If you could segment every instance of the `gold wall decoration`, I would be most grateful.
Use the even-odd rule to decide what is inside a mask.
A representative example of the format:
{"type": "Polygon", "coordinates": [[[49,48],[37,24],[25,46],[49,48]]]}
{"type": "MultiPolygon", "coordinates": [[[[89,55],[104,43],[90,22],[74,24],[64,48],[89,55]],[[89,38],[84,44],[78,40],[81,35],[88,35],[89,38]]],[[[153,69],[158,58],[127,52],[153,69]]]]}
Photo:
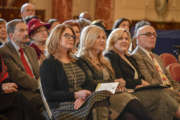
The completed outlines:
{"type": "Polygon", "coordinates": [[[154,0],[155,2],[155,9],[157,14],[161,17],[167,16],[166,15],[168,10],[168,6],[169,0],[154,0]]]}

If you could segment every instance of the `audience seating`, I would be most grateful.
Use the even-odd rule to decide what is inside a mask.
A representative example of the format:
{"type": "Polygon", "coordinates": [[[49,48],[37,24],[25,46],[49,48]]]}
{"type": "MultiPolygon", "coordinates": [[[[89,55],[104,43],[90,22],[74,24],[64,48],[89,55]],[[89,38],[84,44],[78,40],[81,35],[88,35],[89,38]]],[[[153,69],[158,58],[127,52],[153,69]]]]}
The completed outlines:
{"type": "Polygon", "coordinates": [[[161,58],[164,65],[166,67],[171,64],[173,63],[177,63],[178,62],[176,58],[176,57],[169,53],[163,53],[160,55],[160,59],[161,58]]]}
{"type": "Polygon", "coordinates": [[[41,82],[39,82],[40,89],[41,97],[43,101],[46,111],[48,115],[49,120],[54,120],[54,118],[51,111],[49,106],[44,95],[42,88],[41,82]]]}
{"type": "Polygon", "coordinates": [[[180,82],[180,64],[178,63],[173,63],[168,66],[168,70],[173,80],[180,82]]]}

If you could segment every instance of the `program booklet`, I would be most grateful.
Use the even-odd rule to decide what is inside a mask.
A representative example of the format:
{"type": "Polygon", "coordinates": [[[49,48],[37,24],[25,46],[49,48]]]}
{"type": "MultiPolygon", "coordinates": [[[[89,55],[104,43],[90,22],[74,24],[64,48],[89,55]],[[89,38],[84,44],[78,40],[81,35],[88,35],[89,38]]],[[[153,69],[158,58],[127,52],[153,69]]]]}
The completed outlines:
{"type": "Polygon", "coordinates": [[[117,88],[118,88],[119,82],[112,82],[110,83],[98,83],[97,87],[96,87],[95,91],[104,91],[102,90],[110,91],[113,95],[115,93],[117,88]]]}

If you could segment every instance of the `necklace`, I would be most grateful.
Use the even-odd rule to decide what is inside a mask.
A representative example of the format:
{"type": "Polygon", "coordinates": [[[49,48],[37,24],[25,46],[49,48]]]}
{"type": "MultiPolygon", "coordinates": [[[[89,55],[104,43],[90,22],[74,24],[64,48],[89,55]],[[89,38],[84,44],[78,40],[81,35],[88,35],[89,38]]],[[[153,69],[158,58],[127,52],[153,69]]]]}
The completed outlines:
{"type": "Polygon", "coordinates": [[[100,62],[99,58],[98,57],[94,57],[91,53],[89,56],[89,60],[97,69],[101,69],[102,65],[100,62]]]}
{"type": "Polygon", "coordinates": [[[77,75],[76,77],[77,72],[76,71],[75,64],[72,62],[68,63],[63,63],[63,64],[65,71],[66,74],[69,82],[69,84],[71,87],[70,86],[70,91],[72,91],[77,90],[78,86],[77,75]]]}
{"type": "Polygon", "coordinates": [[[77,78],[74,68],[73,63],[70,63],[72,70],[71,68],[72,72],[73,82],[74,90],[77,90],[77,78]]]}

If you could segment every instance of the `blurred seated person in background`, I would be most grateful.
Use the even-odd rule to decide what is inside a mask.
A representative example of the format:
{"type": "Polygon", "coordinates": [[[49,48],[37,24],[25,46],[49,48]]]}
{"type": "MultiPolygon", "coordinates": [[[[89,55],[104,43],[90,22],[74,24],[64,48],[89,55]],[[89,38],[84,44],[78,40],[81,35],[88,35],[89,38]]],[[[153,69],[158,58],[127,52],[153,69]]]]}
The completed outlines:
{"type": "Polygon", "coordinates": [[[33,19],[40,19],[36,16],[27,16],[24,21],[26,24],[29,24],[27,23],[33,19]]]}
{"type": "Polygon", "coordinates": [[[77,15],[75,15],[71,18],[74,20],[78,20],[79,18],[79,16],[77,15]]]}
{"type": "Polygon", "coordinates": [[[103,20],[99,19],[92,21],[91,25],[96,25],[100,27],[104,30],[106,30],[105,25],[103,20]]]}
{"type": "Polygon", "coordinates": [[[80,25],[80,30],[82,31],[83,28],[91,24],[92,23],[88,20],[81,18],[83,19],[79,19],[78,21],[80,25]]]}
{"type": "Polygon", "coordinates": [[[34,19],[34,18],[28,22],[28,33],[31,40],[30,46],[35,49],[36,52],[38,57],[39,63],[40,65],[42,62],[45,58],[45,44],[48,37],[48,29],[50,26],[51,25],[42,22],[38,19],[34,19]]]}
{"type": "Polygon", "coordinates": [[[7,36],[6,25],[6,21],[4,19],[0,18],[0,47],[3,43],[7,42],[7,36]]]}
{"type": "Polygon", "coordinates": [[[129,31],[130,31],[131,21],[129,19],[125,18],[120,18],[118,19],[114,22],[114,24],[112,30],[113,30],[117,28],[123,28],[128,30],[129,31]]]}
{"type": "MultiPolygon", "coordinates": [[[[129,19],[125,18],[120,18],[118,19],[114,22],[114,24],[112,30],[116,29],[117,28],[123,28],[129,31],[130,31],[131,23],[131,21],[129,19]]],[[[132,50],[132,45],[130,45],[129,50],[130,53],[132,50]]],[[[131,40],[131,42],[132,42],[132,41],[131,40]]]]}
{"type": "MultiPolygon", "coordinates": [[[[104,58],[103,53],[103,52],[105,48],[106,39],[106,35],[103,29],[99,27],[94,25],[90,25],[90,26],[85,27],[81,34],[80,41],[80,47],[77,56],[81,58],[87,65],[89,69],[89,72],[93,74],[92,75],[93,79],[92,80],[95,85],[99,83],[118,82],[119,82],[119,89],[120,93],[117,93],[111,96],[110,96],[109,100],[110,108],[117,113],[110,117],[114,118],[117,114],[118,115],[120,120],[127,120],[131,119],[127,116],[127,113],[134,117],[135,119],[140,120],[147,120],[151,119],[146,111],[142,105],[136,98],[135,96],[126,92],[122,93],[124,89],[125,85],[125,82],[120,79],[115,79],[114,76],[114,71],[113,71],[110,63],[104,58]]],[[[104,114],[101,109],[101,111],[97,111],[97,114],[104,114]]]]}
{"type": "MultiPolygon", "coordinates": [[[[82,29],[86,26],[90,25],[91,23],[92,22],[88,19],[84,17],[83,18],[84,14],[88,14],[87,12],[82,12],[79,17],[78,21],[80,26],[80,31],[82,31],[82,29]]],[[[89,16],[90,15],[88,15],[88,16],[89,16]]]]}
{"type": "Polygon", "coordinates": [[[25,20],[26,17],[29,16],[35,16],[35,6],[31,3],[26,3],[21,6],[21,11],[20,9],[22,19],[25,20]]]}
{"type": "Polygon", "coordinates": [[[106,28],[103,20],[97,19],[99,20],[96,20],[92,21],[91,25],[96,25],[100,27],[106,32],[106,36],[108,36],[110,34],[111,30],[107,30],[106,28]]]}
{"type": "Polygon", "coordinates": [[[19,89],[17,84],[13,82],[8,82],[10,81],[8,71],[6,66],[3,60],[0,55],[0,102],[0,115],[2,115],[9,120],[43,120],[43,118],[39,112],[34,108],[33,107],[33,106],[22,94],[18,92],[18,88],[19,89]]]}
{"type": "Polygon", "coordinates": [[[49,25],[50,23],[49,34],[55,26],[61,23],[56,19],[49,19],[48,21],[49,25]]]}
{"type": "Polygon", "coordinates": [[[62,24],[67,24],[71,26],[75,33],[75,38],[76,36],[75,43],[75,47],[72,52],[75,53],[77,52],[80,40],[80,26],[77,20],[68,20],[66,21],[62,24]]]}
{"type": "Polygon", "coordinates": [[[92,18],[88,12],[87,11],[80,13],[79,18],[80,19],[86,19],[90,21],[92,20],[92,18]]]}
{"type": "Polygon", "coordinates": [[[21,93],[30,101],[35,105],[37,110],[41,109],[43,104],[41,98],[40,94],[38,90],[39,68],[38,59],[35,50],[25,44],[27,40],[28,38],[29,40],[27,25],[20,19],[15,19],[7,23],[8,42],[3,45],[0,49],[0,53],[3,58],[4,61],[7,66],[10,80],[18,85],[18,91],[21,93]]]}
{"type": "MultiPolygon", "coordinates": [[[[134,89],[146,86],[149,86],[149,83],[144,80],[142,75],[139,70],[136,61],[128,53],[128,49],[130,44],[131,38],[129,31],[126,30],[121,28],[116,28],[118,29],[113,30],[108,38],[106,47],[105,56],[109,59],[114,70],[116,79],[121,79],[125,80],[126,84],[126,88],[130,89],[134,89]]],[[[133,94],[139,98],[143,104],[149,111],[154,120],[172,120],[174,116],[174,115],[178,110],[178,106],[180,107],[178,103],[175,99],[170,96],[167,95],[166,92],[159,88],[149,88],[143,90],[135,91],[133,94]],[[169,112],[164,112],[164,111],[168,111],[169,112]],[[163,106],[163,111],[162,109],[163,106]],[[155,108],[157,109],[152,109],[155,108]]]]}

